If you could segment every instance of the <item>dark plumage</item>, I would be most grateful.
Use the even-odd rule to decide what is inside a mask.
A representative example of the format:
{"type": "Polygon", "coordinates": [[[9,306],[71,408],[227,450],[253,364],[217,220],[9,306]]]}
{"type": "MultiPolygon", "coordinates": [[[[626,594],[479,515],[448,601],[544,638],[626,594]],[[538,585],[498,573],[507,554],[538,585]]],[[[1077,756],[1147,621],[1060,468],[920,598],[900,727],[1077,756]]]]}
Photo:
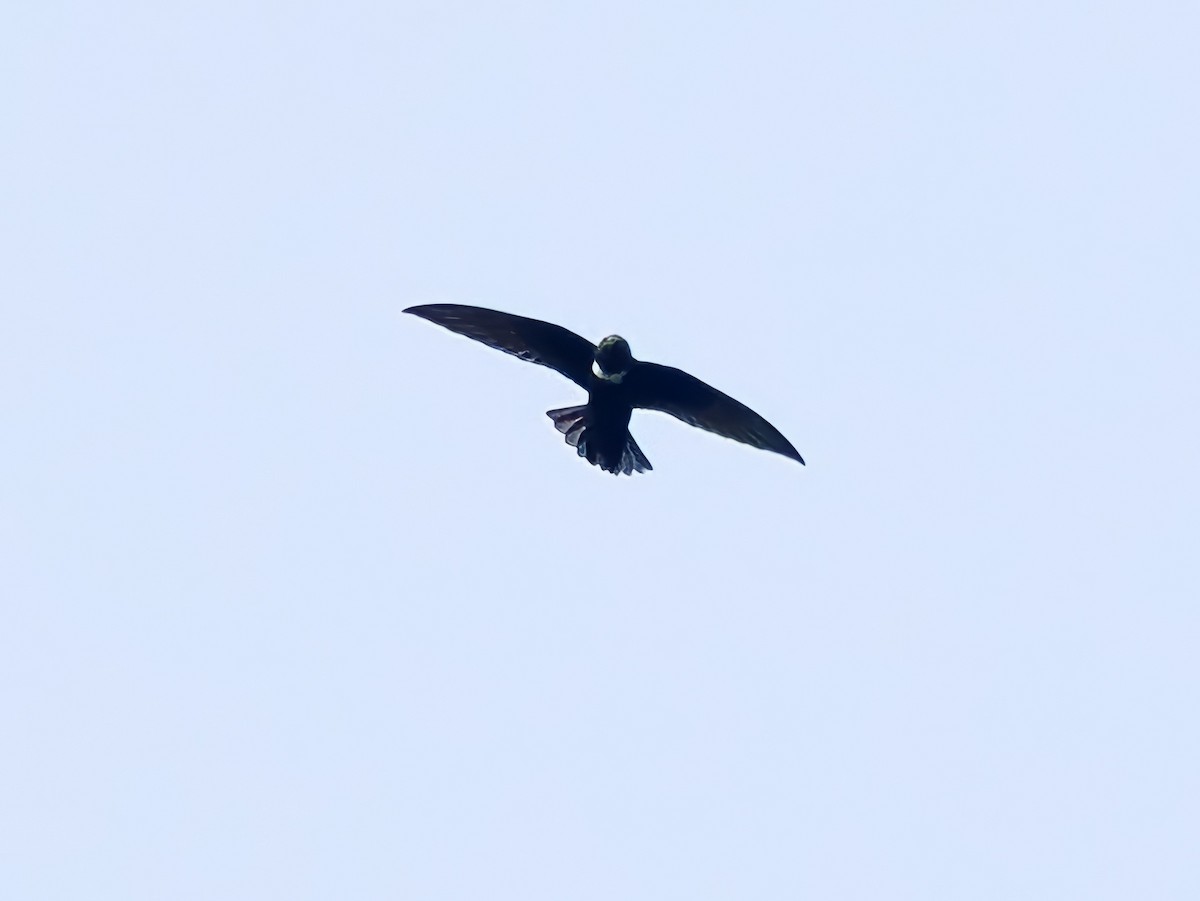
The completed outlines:
{"type": "Polygon", "coordinates": [[[598,346],[558,325],[483,308],[452,304],[412,306],[405,311],[527,361],[554,369],[589,392],[587,404],[548,411],[557,429],[565,435],[566,441],[591,463],[615,474],[653,469],[627,428],[634,408],[664,411],[694,426],[805,463],[791,443],[765,419],[746,406],[679,369],[635,360],[625,339],[615,335],[603,339],[598,346]]]}

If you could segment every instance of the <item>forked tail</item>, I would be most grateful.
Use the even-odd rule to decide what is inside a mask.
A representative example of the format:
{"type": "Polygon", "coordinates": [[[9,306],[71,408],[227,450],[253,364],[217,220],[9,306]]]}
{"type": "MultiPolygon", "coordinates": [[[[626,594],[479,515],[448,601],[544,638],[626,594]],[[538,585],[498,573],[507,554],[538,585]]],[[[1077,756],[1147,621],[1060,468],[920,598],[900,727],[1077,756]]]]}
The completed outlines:
{"type": "Polygon", "coordinates": [[[619,453],[613,453],[603,440],[593,440],[589,434],[588,405],[581,405],[547,411],[547,415],[553,420],[556,429],[564,434],[566,442],[577,449],[578,455],[614,474],[631,474],[635,471],[644,472],[653,468],[627,429],[624,430],[624,439],[619,446],[619,453]]]}

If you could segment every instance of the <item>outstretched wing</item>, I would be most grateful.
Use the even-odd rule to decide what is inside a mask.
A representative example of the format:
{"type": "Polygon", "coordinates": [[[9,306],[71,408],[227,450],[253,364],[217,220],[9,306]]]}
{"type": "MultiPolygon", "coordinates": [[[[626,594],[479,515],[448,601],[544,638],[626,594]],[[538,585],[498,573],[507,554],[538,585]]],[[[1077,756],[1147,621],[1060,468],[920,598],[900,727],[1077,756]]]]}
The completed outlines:
{"type": "Polygon", "coordinates": [[[689,424],[756,447],[781,454],[803,464],[804,460],[790,442],[773,426],[761,416],[743,404],[681,370],[652,363],[637,362],[624,377],[632,406],[666,412],[689,424]]]}
{"type": "Polygon", "coordinates": [[[431,304],[411,307],[403,311],[420,317],[453,331],[524,360],[554,369],[583,387],[587,387],[596,347],[584,338],[562,327],[542,321],[479,307],[453,304],[431,304]]]}

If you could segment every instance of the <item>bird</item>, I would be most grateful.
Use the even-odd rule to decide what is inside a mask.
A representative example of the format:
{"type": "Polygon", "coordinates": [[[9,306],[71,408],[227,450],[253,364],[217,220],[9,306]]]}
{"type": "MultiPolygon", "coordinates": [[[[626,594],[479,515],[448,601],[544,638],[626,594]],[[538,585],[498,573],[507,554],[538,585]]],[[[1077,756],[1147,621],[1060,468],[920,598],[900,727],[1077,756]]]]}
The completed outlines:
{"type": "Polygon", "coordinates": [[[555,427],[586,461],[614,475],[648,471],[654,469],[628,429],[634,408],[666,412],[688,424],[761,449],[777,453],[805,465],[801,455],[779,430],[750,408],[680,369],[634,359],[628,342],[617,334],[607,336],[596,345],[563,327],[548,322],[476,306],[442,303],[411,306],[403,311],[528,362],[553,369],[588,391],[588,403],[546,411],[555,427]]]}

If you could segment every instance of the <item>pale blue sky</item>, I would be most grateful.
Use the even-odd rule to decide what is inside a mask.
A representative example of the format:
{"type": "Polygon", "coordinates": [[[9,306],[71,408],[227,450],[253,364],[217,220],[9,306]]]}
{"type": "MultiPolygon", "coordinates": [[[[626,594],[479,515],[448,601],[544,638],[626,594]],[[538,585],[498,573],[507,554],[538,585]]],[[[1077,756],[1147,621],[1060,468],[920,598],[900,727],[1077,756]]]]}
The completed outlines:
{"type": "Polygon", "coordinates": [[[1191,3],[850,4],[45,3],[10,4],[0,31],[0,462],[0,722],[0,897],[16,899],[944,899],[1200,897],[1198,511],[1200,14],[1191,3]],[[406,305],[438,301],[479,304],[556,321],[594,340],[618,331],[640,357],[686,368],[758,409],[796,444],[808,468],[645,413],[632,426],[655,471],[618,480],[578,460],[543,413],[581,400],[567,381],[399,313],[406,305]]]}

